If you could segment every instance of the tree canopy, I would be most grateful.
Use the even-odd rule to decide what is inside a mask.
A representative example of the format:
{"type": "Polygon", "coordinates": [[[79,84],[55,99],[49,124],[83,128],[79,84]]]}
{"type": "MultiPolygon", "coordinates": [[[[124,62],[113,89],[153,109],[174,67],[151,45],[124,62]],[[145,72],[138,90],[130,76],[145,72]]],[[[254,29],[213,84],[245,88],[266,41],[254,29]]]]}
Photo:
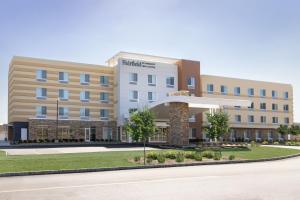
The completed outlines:
{"type": "Polygon", "coordinates": [[[205,132],[207,132],[211,140],[215,140],[219,139],[223,135],[228,133],[230,129],[229,126],[229,118],[228,114],[220,111],[221,112],[213,113],[215,114],[207,113],[206,114],[208,122],[208,123],[204,128],[205,132]]]}

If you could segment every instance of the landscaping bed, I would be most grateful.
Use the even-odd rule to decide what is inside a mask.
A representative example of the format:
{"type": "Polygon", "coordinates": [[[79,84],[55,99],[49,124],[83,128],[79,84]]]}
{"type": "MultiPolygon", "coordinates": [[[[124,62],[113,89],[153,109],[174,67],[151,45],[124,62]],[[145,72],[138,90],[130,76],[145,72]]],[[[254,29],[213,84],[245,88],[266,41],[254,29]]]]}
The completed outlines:
{"type": "MultiPolygon", "coordinates": [[[[0,173],[6,173],[30,171],[62,170],[101,168],[128,167],[143,166],[143,151],[117,152],[86,153],[66,154],[44,155],[5,156],[7,155],[5,153],[0,151],[0,173]]],[[[147,151],[147,165],[163,165],[182,164],[206,162],[236,160],[250,160],[279,157],[299,154],[300,150],[292,149],[284,149],[280,148],[255,146],[248,149],[244,148],[227,148],[219,150],[213,150],[205,149],[200,151],[192,150],[173,150],[147,151]]]]}

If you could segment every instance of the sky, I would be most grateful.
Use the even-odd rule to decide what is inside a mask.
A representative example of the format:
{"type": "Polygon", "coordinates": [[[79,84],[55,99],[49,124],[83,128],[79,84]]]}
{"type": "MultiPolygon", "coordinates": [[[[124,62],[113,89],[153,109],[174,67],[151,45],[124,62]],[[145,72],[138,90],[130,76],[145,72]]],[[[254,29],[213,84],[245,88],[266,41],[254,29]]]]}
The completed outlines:
{"type": "Polygon", "coordinates": [[[94,64],[104,64],[107,59],[120,51],[125,51],[155,55],[196,60],[201,61],[201,74],[216,75],[293,84],[294,92],[294,113],[296,122],[300,122],[300,1],[296,0],[150,0],[25,0],[0,0],[0,123],[7,123],[7,80],[9,63],[13,55],[70,61],[94,64]]]}

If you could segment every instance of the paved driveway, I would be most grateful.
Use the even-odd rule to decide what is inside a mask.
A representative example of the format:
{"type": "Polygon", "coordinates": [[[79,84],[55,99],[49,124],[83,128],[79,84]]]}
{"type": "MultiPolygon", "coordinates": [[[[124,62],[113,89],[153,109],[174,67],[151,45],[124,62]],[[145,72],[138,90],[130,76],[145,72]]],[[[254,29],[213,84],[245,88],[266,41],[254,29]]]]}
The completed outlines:
{"type": "MultiPolygon", "coordinates": [[[[4,151],[9,155],[26,155],[45,154],[55,154],[74,153],[78,153],[97,152],[101,152],[120,151],[139,151],[143,150],[143,147],[134,147],[118,148],[98,147],[62,147],[60,148],[26,148],[22,149],[18,148],[14,149],[0,149],[0,150],[4,151]]],[[[147,147],[146,150],[156,150],[158,149],[147,147]]]]}

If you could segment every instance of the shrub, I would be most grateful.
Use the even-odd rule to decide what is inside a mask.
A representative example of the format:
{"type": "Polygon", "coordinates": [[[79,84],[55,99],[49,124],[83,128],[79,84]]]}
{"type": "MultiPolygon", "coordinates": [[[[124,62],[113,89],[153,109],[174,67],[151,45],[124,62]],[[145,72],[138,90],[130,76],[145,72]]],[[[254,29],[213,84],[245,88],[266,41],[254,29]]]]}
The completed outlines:
{"type": "Polygon", "coordinates": [[[292,142],[286,142],[285,145],[290,146],[292,146],[292,142]]]}
{"type": "Polygon", "coordinates": [[[153,160],[152,158],[147,158],[146,160],[147,164],[151,164],[153,160]]]}
{"type": "Polygon", "coordinates": [[[251,147],[257,147],[257,145],[255,141],[252,141],[251,143],[251,147]]]}
{"type": "Polygon", "coordinates": [[[178,162],[184,162],[184,153],[180,152],[177,152],[176,157],[176,162],[180,163],[178,162]]]}
{"type": "Polygon", "coordinates": [[[265,145],[269,144],[268,141],[263,141],[262,144],[265,145]]]}
{"type": "Polygon", "coordinates": [[[135,156],[134,159],[135,162],[139,162],[141,160],[141,156],[135,156]]]}
{"type": "Polygon", "coordinates": [[[176,159],[176,152],[172,151],[169,151],[165,153],[165,157],[169,159],[176,159]]]}
{"type": "Polygon", "coordinates": [[[149,152],[146,157],[149,158],[151,158],[153,160],[157,160],[158,154],[155,152],[149,152]]]}
{"type": "Polygon", "coordinates": [[[195,153],[193,152],[187,152],[184,154],[185,158],[190,159],[195,159],[195,153]]]}
{"type": "Polygon", "coordinates": [[[217,151],[215,152],[214,153],[213,159],[216,160],[221,160],[222,156],[221,152],[217,151]]]}
{"type": "Polygon", "coordinates": [[[234,160],[235,159],[235,155],[230,155],[228,159],[230,160],[234,160]]]}
{"type": "Polygon", "coordinates": [[[279,142],[275,142],[272,144],[276,145],[279,145],[279,142]]]}
{"type": "Polygon", "coordinates": [[[160,153],[160,155],[159,153],[157,157],[158,163],[165,163],[165,161],[166,159],[164,154],[160,153]]]}
{"type": "Polygon", "coordinates": [[[212,159],[214,155],[214,152],[209,150],[205,150],[207,151],[202,152],[202,157],[209,158],[207,159],[212,159]]]}
{"type": "Polygon", "coordinates": [[[194,159],[197,161],[202,161],[202,155],[199,153],[195,153],[194,155],[194,159]]]}

